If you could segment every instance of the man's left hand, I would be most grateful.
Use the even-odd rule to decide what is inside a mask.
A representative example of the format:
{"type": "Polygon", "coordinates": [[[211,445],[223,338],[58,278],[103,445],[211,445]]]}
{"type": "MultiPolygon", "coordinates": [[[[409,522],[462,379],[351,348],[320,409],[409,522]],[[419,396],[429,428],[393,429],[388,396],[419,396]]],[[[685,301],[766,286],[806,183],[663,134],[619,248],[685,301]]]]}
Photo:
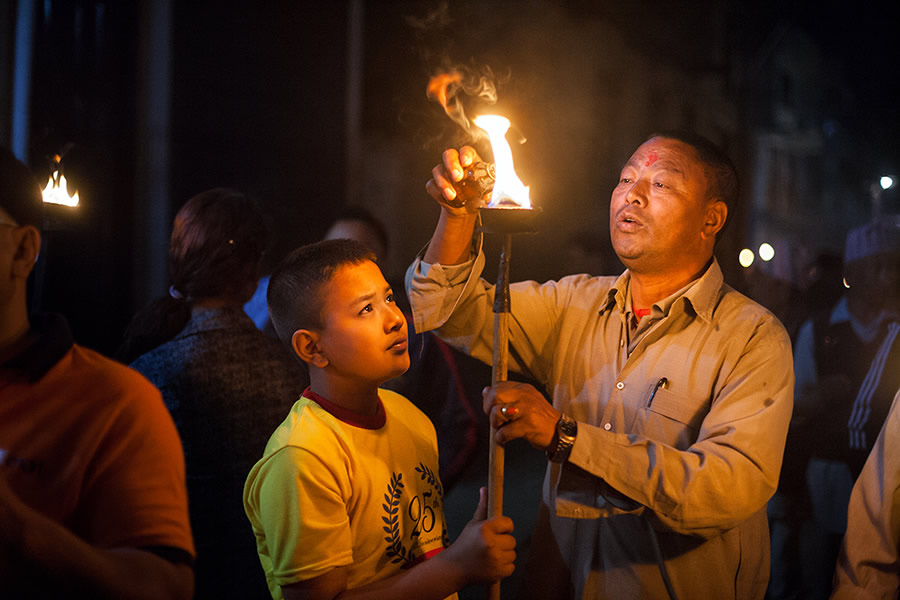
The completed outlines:
{"type": "Polygon", "coordinates": [[[553,440],[557,421],[561,413],[554,409],[544,396],[531,385],[509,381],[504,381],[483,390],[483,405],[485,413],[489,416],[492,426],[496,428],[495,440],[502,445],[511,439],[524,438],[534,447],[541,450],[547,450],[553,440]]]}

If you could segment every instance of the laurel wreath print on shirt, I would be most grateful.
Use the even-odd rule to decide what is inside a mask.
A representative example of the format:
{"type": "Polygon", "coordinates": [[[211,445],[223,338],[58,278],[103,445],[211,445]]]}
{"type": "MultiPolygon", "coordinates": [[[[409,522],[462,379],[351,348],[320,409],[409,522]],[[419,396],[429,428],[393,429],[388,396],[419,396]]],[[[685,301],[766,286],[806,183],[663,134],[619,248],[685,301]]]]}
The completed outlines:
{"type": "MultiPolygon", "coordinates": [[[[440,482],[431,469],[420,462],[415,470],[419,475],[420,479],[428,483],[431,489],[411,498],[406,508],[408,517],[414,524],[412,531],[408,535],[410,542],[416,542],[422,533],[431,533],[436,523],[436,511],[441,509],[443,491],[440,482]]],[[[386,553],[393,563],[404,563],[404,568],[410,566],[417,560],[401,539],[400,532],[400,521],[401,499],[405,486],[402,473],[393,473],[387,488],[382,519],[384,523],[385,541],[389,544],[386,553]]],[[[446,544],[446,528],[443,528],[442,538],[446,544]]]]}

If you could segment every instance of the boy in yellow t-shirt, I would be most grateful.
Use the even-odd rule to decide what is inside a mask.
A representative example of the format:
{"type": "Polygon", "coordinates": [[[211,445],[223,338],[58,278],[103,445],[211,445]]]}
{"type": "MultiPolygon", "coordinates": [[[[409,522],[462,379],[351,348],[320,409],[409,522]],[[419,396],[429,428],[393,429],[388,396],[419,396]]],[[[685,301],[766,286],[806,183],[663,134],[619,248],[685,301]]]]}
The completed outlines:
{"type": "Polygon", "coordinates": [[[257,549],[274,599],[352,597],[442,599],[470,583],[495,581],[512,573],[515,554],[511,520],[504,516],[487,520],[484,488],[474,517],[453,545],[447,544],[435,430],[428,418],[405,398],[377,386],[405,372],[409,365],[406,322],[371,252],[353,240],[330,240],[300,248],[287,257],[271,277],[267,298],[277,335],[309,366],[311,384],[270,438],[261,460],[252,468],[244,488],[244,505],[257,540],[257,549]]]}

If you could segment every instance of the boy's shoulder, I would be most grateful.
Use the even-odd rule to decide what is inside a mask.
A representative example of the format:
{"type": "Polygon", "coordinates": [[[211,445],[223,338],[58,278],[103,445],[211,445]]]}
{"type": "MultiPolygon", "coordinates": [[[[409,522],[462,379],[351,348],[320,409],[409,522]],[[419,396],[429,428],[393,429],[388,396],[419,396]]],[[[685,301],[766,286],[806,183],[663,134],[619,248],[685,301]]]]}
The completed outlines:
{"type": "MultiPolygon", "coordinates": [[[[348,425],[365,429],[378,429],[373,420],[348,420],[329,410],[327,403],[306,391],[294,404],[285,419],[272,434],[263,455],[268,456],[287,446],[316,448],[321,450],[324,436],[338,439],[344,437],[342,429],[348,425]]],[[[379,388],[378,392],[383,408],[383,424],[390,422],[392,426],[402,424],[414,430],[433,430],[433,425],[427,415],[403,395],[391,390],[379,388]]]]}
{"type": "Polygon", "coordinates": [[[392,390],[379,388],[379,396],[385,408],[387,419],[399,419],[416,429],[433,430],[433,424],[429,417],[411,401],[401,394],[392,390]]]}
{"type": "Polygon", "coordinates": [[[264,451],[263,459],[286,447],[293,446],[300,447],[319,444],[321,434],[326,434],[334,428],[328,417],[329,413],[325,410],[305,393],[291,406],[286,417],[271,435],[264,451]]]}
{"type": "Polygon", "coordinates": [[[270,437],[262,456],[251,471],[250,479],[258,477],[262,471],[296,469],[298,459],[309,467],[311,463],[332,464],[342,464],[355,460],[353,457],[366,455],[382,445],[377,441],[384,427],[389,428],[392,439],[411,450],[429,447],[436,451],[436,433],[431,420],[406,397],[390,390],[378,389],[382,406],[380,427],[349,423],[335,415],[316,400],[315,394],[306,393],[294,403],[287,416],[270,437]]]}

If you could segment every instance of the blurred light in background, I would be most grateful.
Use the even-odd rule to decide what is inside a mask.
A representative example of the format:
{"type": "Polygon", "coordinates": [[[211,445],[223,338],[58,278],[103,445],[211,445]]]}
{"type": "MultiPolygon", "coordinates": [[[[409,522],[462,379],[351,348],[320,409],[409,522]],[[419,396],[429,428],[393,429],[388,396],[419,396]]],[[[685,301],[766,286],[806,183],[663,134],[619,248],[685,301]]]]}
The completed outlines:
{"type": "Polygon", "coordinates": [[[739,254],[739,263],[742,267],[747,268],[754,262],[755,256],[752,250],[745,248],[739,254]]]}
{"type": "Polygon", "coordinates": [[[895,182],[893,178],[889,176],[881,176],[880,181],[881,189],[886,190],[892,187],[895,182]]]}
{"type": "Polygon", "coordinates": [[[764,243],[760,245],[758,252],[760,259],[767,262],[771,260],[775,255],[775,251],[773,247],[768,243],[764,243]]]}

